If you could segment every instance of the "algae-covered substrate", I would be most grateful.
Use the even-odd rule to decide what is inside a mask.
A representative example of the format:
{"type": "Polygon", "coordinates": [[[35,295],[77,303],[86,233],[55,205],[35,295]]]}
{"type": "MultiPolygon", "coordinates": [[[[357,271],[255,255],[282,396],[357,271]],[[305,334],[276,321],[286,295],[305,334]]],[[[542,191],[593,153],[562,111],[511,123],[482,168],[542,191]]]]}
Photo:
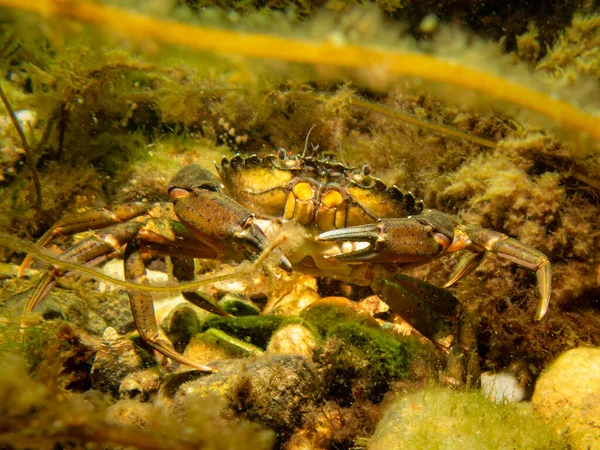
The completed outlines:
{"type": "MultiPolygon", "coordinates": [[[[504,2],[371,2],[146,2],[77,2],[0,0],[0,80],[3,108],[0,112],[0,429],[0,448],[270,449],[429,448],[578,448],[568,433],[556,434],[528,401],[542,372],[562,353],[572,348],[600,346],[600,10],[565,0],[538,12],[531,4],[506,9],[504,2]],[[495,404],[479,393],[478,379],[464,380],[452,370],[452,358],[417,333],[367,288],[282,270],[271,258],[259,269],[246,262],[199,260],[192,269],[197,277],[226,276],[220,284],[201,284],[199,299],[219,316],[186,301],[176,292],[153,293],[159,330],[178,352],[216,370],[208,375],[164,358],[138,336],[130,311],[127,287],[111,284],[110,277],[123,277],[120,252],[97,265],[105,280],[67,267],[53,269],[56,276],[68,271],[32,313],[21,313],[53,256],[91,234],[57,235],[18,277],[26,246],[36,241],[65,215],[132,202],[168,202],[168,182],[179,169],[194,162],[216,174],[215,163],[235,155],[315,155],[355,167],[423,200],[425,206],[507,235],[546,254],[552,266],[552,293],[546,317],[535,321],[539,298],[534,272],[493,255],[449,289],[467,312],[477,340],[471,355],[484,372],[511,374],[524,398],[517,405],[495,404]]],[[[446,284],[460,257],[450,254],[404,273],[437,286],[446,284]]],[[[152,283],[163,284],[174,270],[170,258],[146,257],[152,283]]]]}

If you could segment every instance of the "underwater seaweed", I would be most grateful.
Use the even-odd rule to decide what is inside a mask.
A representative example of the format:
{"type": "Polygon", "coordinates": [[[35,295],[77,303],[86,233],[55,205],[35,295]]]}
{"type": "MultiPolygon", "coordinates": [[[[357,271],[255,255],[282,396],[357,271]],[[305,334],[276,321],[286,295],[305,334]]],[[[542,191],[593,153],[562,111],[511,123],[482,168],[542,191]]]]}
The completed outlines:
{"type": "MultiPolygon", "coordinates": [[[[500,53],[479,43],[465,48],[460,35],[454,33],[442,36],[437,48],[433,47],[440,54],[432,55],[411,50],[407,51],[361,46],[348,42],[343,34],[330,33],[322,42],[264,34],[232,31],[162,20],[90,2],[81,2],[65,4],[51,0],[23,3],[11,0],[3,0],[0,4],[33,12],[66,17],[109,28],[137,39],[151,39],[173,45],[179,45],[226,55],[231,54],[324,66],[340,67],[358,70],[354,75],[363,84],[375,89],[384,89],[398,81],[389,75],[415,76],[422,79],[468,89],[486,96],[528,109],[552,120],[567,128],[583,132],[596,139],[600,139],[600,121],[597,117],[597,112],[572,104],[574,87],[563,92],[557,84],[538,76],[532,76],[520,67],[512,67],[500,53]],[[501,63],[494,65],[488,55],[483,59],[486,50],[501,63]],[[359,69],[366,69],[367,73],[362,77],[359,69]],[[443,42],[452,42],[451,46],[445,46],[443,42]],[[477,54],[473,61],[468,60],[477,54]],[[477,67],[483,63],[485,68],[477,67]],[[380,76],[372,77],[379,72],[380,76]]],[[[585,102],[591,86],[581,86],[577,101],[585,102]]]]}

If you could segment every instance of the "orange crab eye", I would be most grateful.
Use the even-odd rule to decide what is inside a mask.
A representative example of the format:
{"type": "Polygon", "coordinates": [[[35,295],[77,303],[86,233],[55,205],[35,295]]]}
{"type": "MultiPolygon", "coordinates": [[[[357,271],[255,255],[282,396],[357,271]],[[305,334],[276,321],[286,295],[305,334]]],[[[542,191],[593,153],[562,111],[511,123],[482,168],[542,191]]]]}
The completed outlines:
{"type": "Polygon", "coordinates": [[[278,151],[277,155],[279,159],[284,160],[287,158],[287,153],[285,149],[283,148],[279,148],[278,151]]]}

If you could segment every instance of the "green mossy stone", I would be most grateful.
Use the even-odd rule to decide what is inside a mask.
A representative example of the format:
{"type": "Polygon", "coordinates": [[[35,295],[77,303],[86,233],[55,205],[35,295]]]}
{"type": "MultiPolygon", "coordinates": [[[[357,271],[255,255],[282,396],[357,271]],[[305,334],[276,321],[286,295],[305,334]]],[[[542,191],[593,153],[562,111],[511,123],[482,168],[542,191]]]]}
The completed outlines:
{"type": "Polygon", "coordinates": [[[328,337],[336,337],[342,339],[353,349],[359,352],[360,356],[369,362],[369,371],[388,381],[405,378],[410,375],[410,367],[414,356],[420,351],[421,347],[411,338],[402,339],[396,336],[393,332],[349,322],[340,324],[330,330],[328,337]]]}
{"type": "Polygon", "coordinates": [[[236,356],[240,356],[259,355],[263,353],[261,349],[240,339],[235,338],[220,330],[211,328],[204,332],[204,333],[194,336],[209,345],[222,349],[236,356]]]}
{"type": "Polygon", "coordinates": [[[178,352],[182,352],[189,343],[192,337],[200,327],[200,321],[194,309],[189,306],[183,304],[177,306],[169,315],[162,326],[166,333],[168,338],[173,344],[175,348],[178,352]]]}
{"type": "Polygon", "coordinates": [[[421,391],[400,398],[391,404],[369,442],[368,450],[426,449],[431,450],[441,449],[448,450],[458,449],[483,450],[541,449],[566,449],[567,445],[533,410],[529,403],[522,403],[514,405],[504,405],[496,404],[488,400],[480,392],[462,392],[449,389],[436,388],[421,391]]]}
{"type": "Polygon", "coordinates": [[[337,301],[319,301],[305,309],[303,314],[304,324],[312,325],[326,341],[330,339],[338,339],[344,343],[344,354],[337,355],[338,363],[353,365],[352,361],[367,361],[370,373],[378,379],[388,382],[409,376],[411,364],[415,356],[423,353],[424,349],[413,339],[408,337],[404,338],[398,336],[390,330],[383,329],[370,315],[366,314],[337,301]]]}
{"type": "Polygon", "coordinates": [[[377,328],[379,327],[378,323],[367,313],[358,311],[335,299],[330,298],[321,300],[312,304],[304,309],[301,314],[303,320],[313,325],[321,336],[324,337],[328,335],[332,329],[336,328],[340,323],[348,323],[363,324],[368,327],[377,328]]]}
{"type": "Polygon", "coordinates": [[[265,350],[271,337],[275,331],[287,318],[279,316],[257,316],[227,317],[211,316],[204,321],[200,327],[200,331],[205,331],[211,328],[221,331],[236,338],[265,350]]]}
{"type": "Polygon", "coordinates": [[[260,312],[260,308],[248,299],[238,294],[232,293],[228,293],[219,301],[219,305],[228,313],[238,317],[243,316],[257,316],[260,312]]]}

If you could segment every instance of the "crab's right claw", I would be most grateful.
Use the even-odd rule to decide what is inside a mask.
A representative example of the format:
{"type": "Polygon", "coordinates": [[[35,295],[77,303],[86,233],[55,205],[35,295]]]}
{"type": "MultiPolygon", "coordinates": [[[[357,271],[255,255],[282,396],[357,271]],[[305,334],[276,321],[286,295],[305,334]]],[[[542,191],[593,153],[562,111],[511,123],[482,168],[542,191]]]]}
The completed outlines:
{"type": "MultiPolygon", "coordinates": [[[[260,227],[254,223],[254,215],[249,211],[231,198],[221,193],[221,185],[209,171],[199,165],[189,165],[176,174],[170,183],[169,192],[173,202],[176,214],[191,234],[197,239],[220,254],[237,260],[254,259],[269,247],[267,238],[260,227]]],[[[284,269],[291,270],[291,263],[280,253],[280,264],[284,269]]]]}

